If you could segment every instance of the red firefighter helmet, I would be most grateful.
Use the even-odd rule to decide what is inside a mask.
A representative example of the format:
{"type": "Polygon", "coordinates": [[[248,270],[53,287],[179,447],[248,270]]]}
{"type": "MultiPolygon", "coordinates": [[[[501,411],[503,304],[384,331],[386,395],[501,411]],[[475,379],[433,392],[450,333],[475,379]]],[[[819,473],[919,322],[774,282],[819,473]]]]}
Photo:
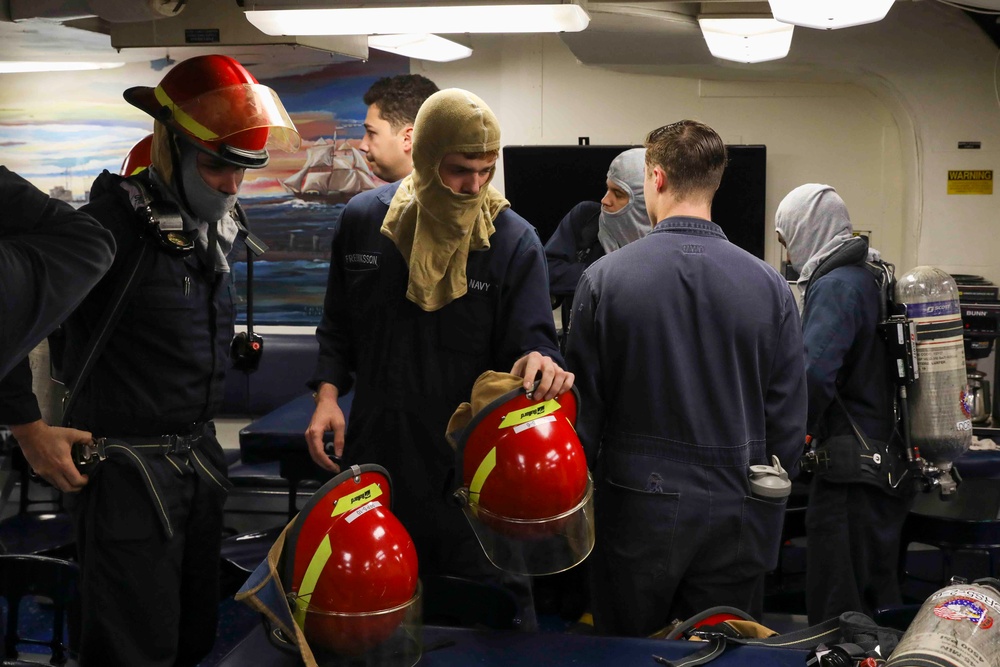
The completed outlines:
{"type": "Polygon", "coordinates": [[[522,387],[500,397],[478,413],[456,438],[463,483],[458,495],[486,553],[498,568],[523,574],[547,574],[568,569],[584,559],[593,547],[592,489],[585,454],[574,429],[579,398],[575,389],[549,401],[538,401],[528,397],[522,387]]]}
{"type": "Polygon", "coordinates": [[[310,647],[349,656],[363,654],[389,639],[405,620],[417,600],[418,568],[415,548],[407,531],[390,511],[391,483],[386,470],[374,464],[352,467],[334,478],[314,494],[290,526],[281,567],[283,586],[289,597],[294,619],[302,630],[310,647]]]}
{"type": "Polygon", "coordinates": [[[152,161],[151,154],[153,139],[153,134],[150,133],[138,142],[131,148],[123,161],[119,174],[126,177],[134,175],[144,170],[149,167],[152,161]]]}
{"type": "Polygon", "coordinates": [[[268,87],[261,84],[236,60],[224,55],[205,55],[182,61],[167,73],[156,87],[132,87],[123,92],[125,99],[177,133],[189,139],[199,148],[237,166],[248,168],[265,167],[268,161],[268,146],[291,152],[296,151],[300,144],[299,135],[276,93],[268,87]]]}

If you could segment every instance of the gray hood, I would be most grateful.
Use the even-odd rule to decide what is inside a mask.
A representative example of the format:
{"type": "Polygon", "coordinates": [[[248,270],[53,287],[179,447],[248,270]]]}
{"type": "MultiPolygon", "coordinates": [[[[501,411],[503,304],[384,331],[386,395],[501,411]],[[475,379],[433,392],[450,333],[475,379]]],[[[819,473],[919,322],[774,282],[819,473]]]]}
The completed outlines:
{"type": "Polygon", "coordinates": [[[853,228],[845,203],[832,186],[819,184],[805,184],[796,188],[786,195],[777,208],[775,219],[775,229],[785,240],[790,262],[799,275],[798,284],[800,291],[804,293],[815,268],[825,259],[853,238],[853,228]]]}
{"type": "Polygon", "coordinates": [[[619,154],[611,163],[607,177],[629,195],[629,202],[617,212],[609,213],[602,209],[599,218],[598,239],[607,254],[641,238],[651,231],[652,225],[646,210],[643,187],[645,172],[645,148],[634,148],[619,154]]]}

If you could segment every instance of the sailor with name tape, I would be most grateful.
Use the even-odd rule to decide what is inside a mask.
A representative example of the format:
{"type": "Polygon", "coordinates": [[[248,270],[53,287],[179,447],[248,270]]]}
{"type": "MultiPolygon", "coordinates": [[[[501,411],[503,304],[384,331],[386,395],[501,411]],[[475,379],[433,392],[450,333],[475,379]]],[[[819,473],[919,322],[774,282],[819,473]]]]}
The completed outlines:
{"type": "Polygon", "coordinates": [[[433,94],[422,106],[416,118],[413,139],[414,172],[399,182],[355,196],[346,207],[333,248],[323,317],[317,332],[320,350],[316,371],[309,385],[316,391],[317,406],[306,434],[312,459],[329,471],[340,469],[324,452],[324,432],[335,432],[333,451],[347,464],[378,463],[390,472],[396,494],[393,510],[415,540],[422,575],[438,573],[477,577],[496,576],[460,510],[446,501],[455,456],[444,435],[452,412],[469,396],[475,379],[486,370],[511,370],[529,389],[538,376],[537,400],[548,400],[570,389],[574,377],[562,368],[548,294],[548,278],[542,245],[533,227],[509,208],[509,203],[491,186],[500,144],[500,125],[486,103],[469,91],[450,89],[433,94]],[[335,400],[353,389],[354,396],[345,438],[345,419],[335,400]]]}

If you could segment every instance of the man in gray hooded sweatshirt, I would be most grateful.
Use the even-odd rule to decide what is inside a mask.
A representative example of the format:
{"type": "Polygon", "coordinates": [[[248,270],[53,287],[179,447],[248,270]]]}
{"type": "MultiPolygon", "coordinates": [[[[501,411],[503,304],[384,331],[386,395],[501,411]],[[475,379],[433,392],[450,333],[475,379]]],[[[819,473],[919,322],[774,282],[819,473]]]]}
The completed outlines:
{"type": "Polygon", "coordinates": [[[599,258],[648,234],[652,227],[646,211],[643,189],[645,148],[631,148],[616,156],[609,167],[607,175],[607,191],[599,203],[589,200],[578,203],[560,222],[557,228],[544,246],[550,281],[550,291],[554,308],[561,306],[563,330],[568,330],[571,307],[577,284],[584,270],[599,258]]]}
{"type": "MultiPolygon", "coordinates": [[[[866,439],[889,442],[894,431],[893,386],[887,371],[886,352],[876,329],[880,315],[880,291],[873,274],[865,265],[871,251],[865,238],[854,236],[848,212],[842,199],[830,185],[805,184],[789,192],[776,211],[776,231],[799,278],[797,284],[804,302],[802,321],[808,396],[807,432],[817,441],[821,460],[840,461],[859,455],[860,442],[851,423],[852,419],[866,439]]],[[[830,466],[821,465],[812,479],[807,514],[807,609],[810,623],[817,623],[850,610],[872,614],[875,609],[901,603],[896,568],[900,534],[911,500],[904,487],[877,486],[860,478],[855,481],[832,481],[830,466]]]]}

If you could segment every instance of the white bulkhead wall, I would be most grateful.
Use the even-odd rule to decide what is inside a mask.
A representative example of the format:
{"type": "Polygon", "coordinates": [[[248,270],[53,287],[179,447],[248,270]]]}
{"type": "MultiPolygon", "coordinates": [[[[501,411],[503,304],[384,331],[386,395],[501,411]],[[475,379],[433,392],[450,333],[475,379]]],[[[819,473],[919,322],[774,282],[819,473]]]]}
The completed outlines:
{"type": "MultiPolygon", "coordinates": [[[[900,0],[883,23],[839,34],[796,28],[789,62],[733,67],[707,56],[696,77],[672,74],[669,66],[582,65],[557,35],[474,36],[472,58],[443,65],[414,61],[411,70],[426,74],[442,87],[465,87],[482,96],[500,117],[504,144],[575,144],[579,136],[588,136],[592,144],[640,143],[648,130],[682,118],[694,118],[715,127],[727,143],[766,144],[768,152],[766,228],[770,230],[776,205],[789,190],[807,181],[833,184],[846,200],[856,230],[871,231],[873,243],[901,272],[918,264],[931,264],[954,273],[977,273],[1000,283],[1000,236],[997,232],[1000,186],[994,195],[946,195],[948,170],[996,169],[1000,155],[1000,108],[994,82],[997,47],[964,13],[936,2],[900,0]],[[981,141],[981,150],[958,150],[958,141],[981,141]]],[[[766,258],[777,267],[782,252],[773,234],[767,233],[766,258]]]]}

